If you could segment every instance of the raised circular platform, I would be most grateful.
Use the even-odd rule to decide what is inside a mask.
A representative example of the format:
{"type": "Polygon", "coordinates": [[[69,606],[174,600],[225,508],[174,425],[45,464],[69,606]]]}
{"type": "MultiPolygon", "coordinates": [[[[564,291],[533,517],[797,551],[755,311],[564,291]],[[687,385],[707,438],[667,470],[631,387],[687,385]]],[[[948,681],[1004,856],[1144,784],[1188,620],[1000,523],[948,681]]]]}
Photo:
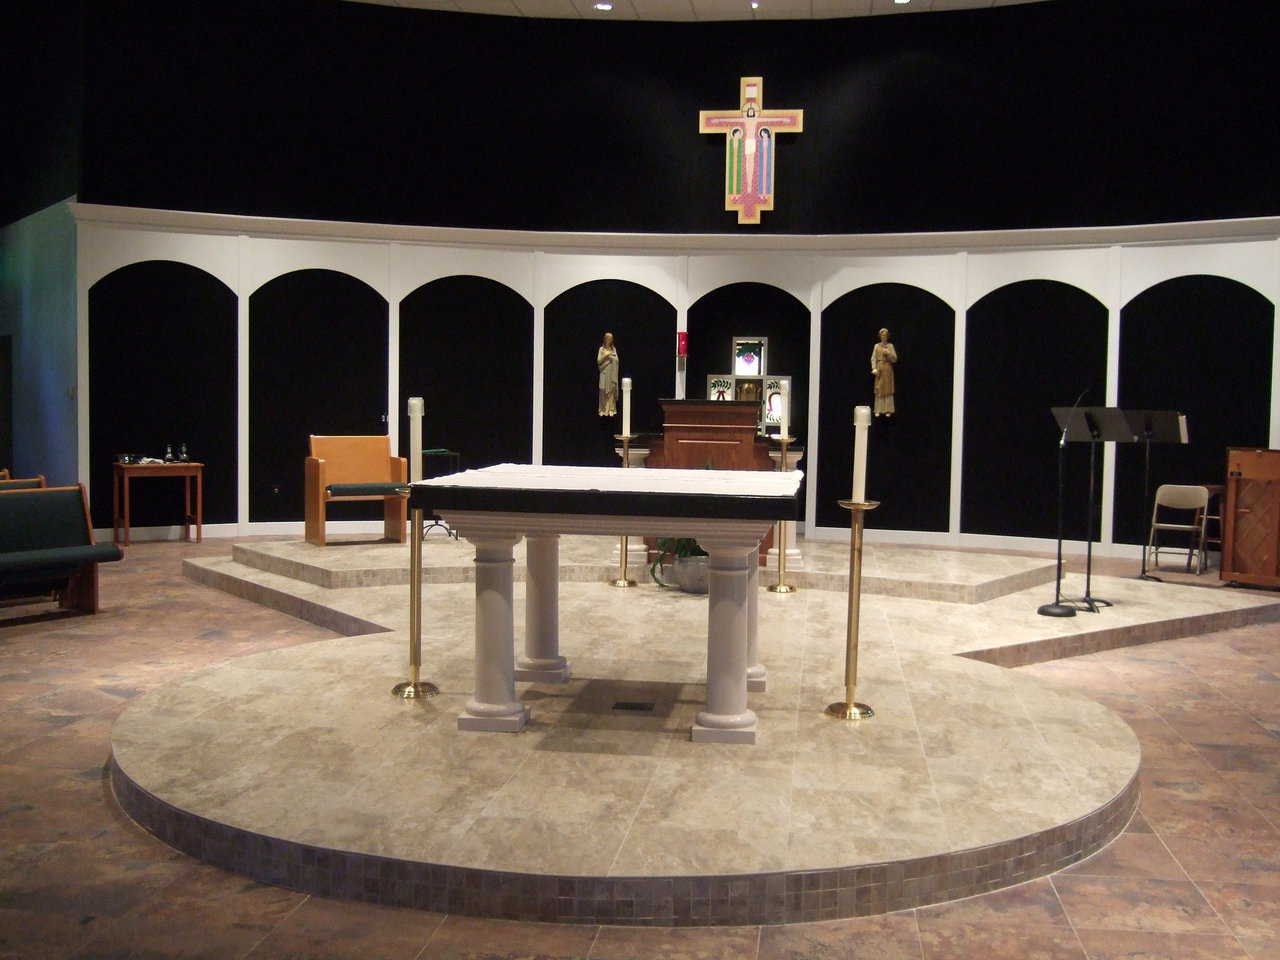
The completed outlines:
{"type": "Polygon", "coordinates": [[[141,698],[122,715],[113,732],[113,782],[122,807],[147,828],[182,851],[262,880],[322,894],[458,913],[551,921],[682,925],[792,922],[872,914],[980,893],[1054,871],[1097,850],[1124,827],[1136,804],[1139,747],[1127,724],[1098,704],[1058,693],[1015,671],[941,652],[939,640],[979,610],[921,600],[864,603],[859,696],[876,707],[876,718],[853,725],[827,718],[822,707],[842,694],[845,594],[811,589],[787,597],[760,592],[760,649],[770,672],[768,692],[750,695],[761,722],[756,746],[691,743],[687,732],[704,694],[706,599],[645,587],[619,592],[602,584],[564,583],[561,588],[562,646],[575,675],[567,685],[519,685],[534,714],[530,728],[517,735],[460,732],[454,722],[471,687],[471,586],[430,584],[424,630],[424,673],[445,691],[435,700],[407,704],[388,695],[405,671],[406,643],[402,632],[343,638],[226,661],[141,698]]]}

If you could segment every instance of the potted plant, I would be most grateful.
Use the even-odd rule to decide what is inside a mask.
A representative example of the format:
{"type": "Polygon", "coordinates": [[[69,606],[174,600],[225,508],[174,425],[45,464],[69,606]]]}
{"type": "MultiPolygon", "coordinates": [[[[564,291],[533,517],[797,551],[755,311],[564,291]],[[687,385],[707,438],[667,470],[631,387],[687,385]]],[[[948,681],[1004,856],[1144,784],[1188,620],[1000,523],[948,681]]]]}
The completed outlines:
{"type": "Polygon", "coordinates": [[[662,587],[677,587],[685,592],[703,594],[708,593],[708,555],[693,538],[659,538],[657,542],[658,554],[650,566],[651,578],[662,587]],[[667,583],[660,575],[667,565],[672,566],[674,583],[667,583]]]}

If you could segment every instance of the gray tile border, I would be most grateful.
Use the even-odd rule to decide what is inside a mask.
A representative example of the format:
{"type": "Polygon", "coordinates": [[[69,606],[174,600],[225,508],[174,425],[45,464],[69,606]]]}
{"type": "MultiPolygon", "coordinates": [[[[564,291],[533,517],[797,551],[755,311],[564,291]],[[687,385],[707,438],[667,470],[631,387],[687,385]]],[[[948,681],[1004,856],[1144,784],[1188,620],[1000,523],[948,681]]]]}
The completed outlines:
{"type": "Polygon", "coordinates": [[[323,896],[491,918],[566,923],[665,926],[704,926],[796,923],[879,914],[980,894],[1052,873],[1093,854],[1124,830],[1136,809],[1139,793],[1137,775],[1112,799],[1081,819],[1018,838],[972,849],[838,869],[804,870],[723,876],[585,877],[521,874],[410,861],[313,846],[257,834],[191,814],[156,798],[131,780],[111,758],[111,783],[118,803],[131,818],[162,841],[195,858],[264,882],[323,896]]]}

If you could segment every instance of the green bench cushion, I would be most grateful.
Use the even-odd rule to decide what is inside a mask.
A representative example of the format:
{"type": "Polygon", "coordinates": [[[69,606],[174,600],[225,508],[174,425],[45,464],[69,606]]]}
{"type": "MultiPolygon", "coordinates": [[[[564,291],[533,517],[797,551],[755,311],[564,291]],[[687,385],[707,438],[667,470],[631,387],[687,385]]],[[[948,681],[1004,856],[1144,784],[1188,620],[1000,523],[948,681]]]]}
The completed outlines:
{"type": "Polygon", "coordinates": [[[122,559],[122,552],[113,544],[95,544],[81,546],[0,553],[0,582],[8,581],[12,577],[20,577],[25,580],[29,576],[37,578],[52,577],[72,572],[80,565],[87,562],[109,562],[122,559]]]}
{"type": "Polygon", "coordinates": [[[328,486],[327,491],[330,497],[387,496],[399,495],[408,496],[409,488],[407,484],[395,482],[374,482],[366,483],[332,484],[328,486]]]}

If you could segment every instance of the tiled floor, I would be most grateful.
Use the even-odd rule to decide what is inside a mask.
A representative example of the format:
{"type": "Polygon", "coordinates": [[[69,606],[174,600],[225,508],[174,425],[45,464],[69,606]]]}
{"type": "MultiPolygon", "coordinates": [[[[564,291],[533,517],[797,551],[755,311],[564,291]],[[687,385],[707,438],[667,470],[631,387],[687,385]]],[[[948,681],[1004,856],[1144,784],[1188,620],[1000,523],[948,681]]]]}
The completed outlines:
{"type": "MultiPolygon", "coordinates": [[[[1092,858],[1059,874],[986,896],[874,918],[780,927],[671,930],[515,924],[327,901],[257,884],[186,859],[138,830],[115,808],[103,777],[111,723],[131,698],[202,665],[333,634],[183,579],[179,565],[182,556],[227,554],[229,543],[141,544],[130,549],[127,561],[103,568],[103,612],[94,617],[39,618],[37,606],[0,611],[0,957],[394,957],[787,958],[829,958],[1179,958],[1280,958],[1280,628],[1272,623],[1043,664],[1022,670],[1104,702],[1129,720],[1144,746],[1142,812],[1116,842],[1092,858]]],[[[1129,573],[1127,562],[1105,572],[1129,573]]]]}

